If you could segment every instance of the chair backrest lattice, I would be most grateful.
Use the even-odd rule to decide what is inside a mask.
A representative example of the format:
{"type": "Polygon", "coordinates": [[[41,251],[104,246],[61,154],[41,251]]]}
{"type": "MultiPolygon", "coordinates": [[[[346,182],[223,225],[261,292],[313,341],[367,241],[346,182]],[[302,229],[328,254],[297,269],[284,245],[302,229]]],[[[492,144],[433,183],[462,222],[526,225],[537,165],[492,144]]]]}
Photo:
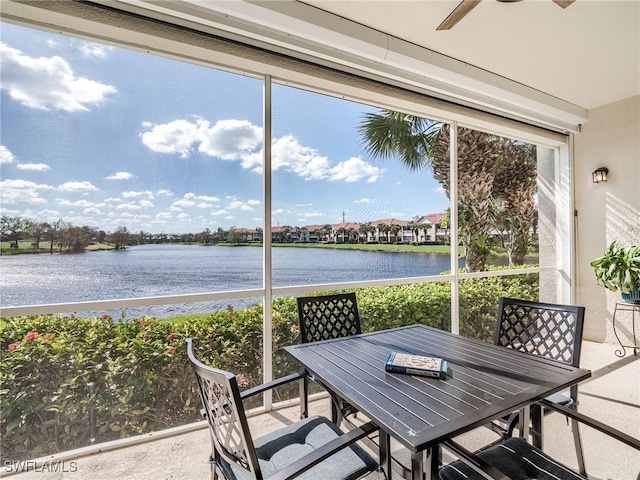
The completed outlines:
{"type": "Polygon", "coordinates": [[[301,343],[345,337],[361,333],[361,327],[355,292],[311,297],[297,297],[297,303],[301,334],[301,343]]]}
{"type": "Polygon", "coordinates": [[[226,371],[215,369],[202,363],[196,358],[192,348],[192,341],[188,338],[187,343],[188,356],[194,370],[201,398],[210,430],[213,445],[214,455],[228,464],[243,470],[252,478],[262,479],[257,458],[235,374],[226,371]]]}
{"type": "Polygon", "coordinates": [[[543,303],[502,297],[499,304],[496,329],[494,337],[494,344],[566,363],[575,367],[579,366],[580,352],[585,308],[578,306],[543,303]]]}

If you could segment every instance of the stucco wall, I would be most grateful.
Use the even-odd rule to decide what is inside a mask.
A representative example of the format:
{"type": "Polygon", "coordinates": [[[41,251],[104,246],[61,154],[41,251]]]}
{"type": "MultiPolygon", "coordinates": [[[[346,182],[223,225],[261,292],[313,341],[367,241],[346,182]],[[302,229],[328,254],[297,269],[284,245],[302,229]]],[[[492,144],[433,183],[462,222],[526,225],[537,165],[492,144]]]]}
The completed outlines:
{"type": "MultiPolygon", "coordinates": [[[[600,255],[612,241],[617,240],[625,245],[640,244],[640,95],[628,99],[600,107],[589,111],[589,118],[581,133],[575,134],[575,205],[577,212],[577,250],[576,254],[577,278],[577,303],[586,307],[586,322],[584,335],[587,340],[616,343],[612,328],[612,319],[616,301],[620,298],[618,293],[611,292],[596,284],[594,273],[588,262],[600,255]],[[607,183],[593,184],[591,178],[591,172],[602,165],[610,170],[607,183]]],[[[629,334],[631,327],[631,313],[624,313],[616,315],[616,324],[622,326],[617,331],[629,334]]],[[[636,314],[636,325],[640,328],[640,315],[636,314]]]]}

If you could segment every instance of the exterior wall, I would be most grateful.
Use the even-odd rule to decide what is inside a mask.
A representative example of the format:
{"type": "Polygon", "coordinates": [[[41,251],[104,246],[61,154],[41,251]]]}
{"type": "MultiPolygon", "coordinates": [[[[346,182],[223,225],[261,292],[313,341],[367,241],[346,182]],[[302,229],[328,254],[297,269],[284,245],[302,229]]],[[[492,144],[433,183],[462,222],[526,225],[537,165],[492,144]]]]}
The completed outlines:
{"type": "MultiPolygon", "coordinates": [[[[612,343],[616,342],[612,327],[612,318],[616,300],[620,298],[618,293],[611,292],[596,284],[594,273],[589,264],[591,260],[601,255],[612,241],[617,240],[626,246],[640,243],[640,95],[625,100],[597,108],[589,111],[589,119],[582,132],[575,135],[574,147],[575,157],[575,206],[577,210],[577,249],[576,253],[577,269],[577,290],[576,303],[586,307],[585,330],[584,339],[612,343]],[[601,166],[609,168],[608,182],[599,184],[592,183],[591,172],[601,166]]],[[[631,329],[631,313],[623,313],[615,317],[619,332],[628,333],[631,329]]]]}

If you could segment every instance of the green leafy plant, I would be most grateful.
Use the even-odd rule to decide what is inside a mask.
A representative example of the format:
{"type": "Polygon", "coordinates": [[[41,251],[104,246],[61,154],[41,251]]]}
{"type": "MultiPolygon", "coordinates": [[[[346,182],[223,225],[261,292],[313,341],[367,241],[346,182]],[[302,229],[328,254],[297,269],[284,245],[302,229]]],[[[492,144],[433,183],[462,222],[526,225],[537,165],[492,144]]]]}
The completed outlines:
{"type": "Polygon", "coordinates": [[[624,247],[614,240],[605,251],[604,255],[593,260],[590,264],[594,269],[598,284],[605,286],[608,289],[615,292],[628,293],[640,288],[640,246],[624,247]]]}

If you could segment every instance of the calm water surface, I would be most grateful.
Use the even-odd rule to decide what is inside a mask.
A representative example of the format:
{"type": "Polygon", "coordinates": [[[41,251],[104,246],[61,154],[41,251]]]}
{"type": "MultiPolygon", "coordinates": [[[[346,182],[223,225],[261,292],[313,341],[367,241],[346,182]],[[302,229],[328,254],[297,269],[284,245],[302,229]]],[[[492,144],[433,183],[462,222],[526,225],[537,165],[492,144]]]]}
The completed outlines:
{"type": "MultiPolygon", "coordinates": [[[[155,296],[257,288],[262,287],[262,249],[257,247],[212,247],[173,245],[143,245],[129,248],[121,252],[107,251],[67,255],[49,254],[0,256],[0,305],[10,306],[155,296]]],[[[437,274],[450,268],[448,255],[380,252],[283,247],[273,248],[274,286],[396,278],[437,274]]],[[[126,310],[130,317],[145,314],[159,317],[182,313],[207,311],[223,308],[228,304],[243,306],[256,302],[249,299],[177,305],[165,305],[126,310]]],[[[119,316],[119,312],[108,312],[119,316]]]]}

